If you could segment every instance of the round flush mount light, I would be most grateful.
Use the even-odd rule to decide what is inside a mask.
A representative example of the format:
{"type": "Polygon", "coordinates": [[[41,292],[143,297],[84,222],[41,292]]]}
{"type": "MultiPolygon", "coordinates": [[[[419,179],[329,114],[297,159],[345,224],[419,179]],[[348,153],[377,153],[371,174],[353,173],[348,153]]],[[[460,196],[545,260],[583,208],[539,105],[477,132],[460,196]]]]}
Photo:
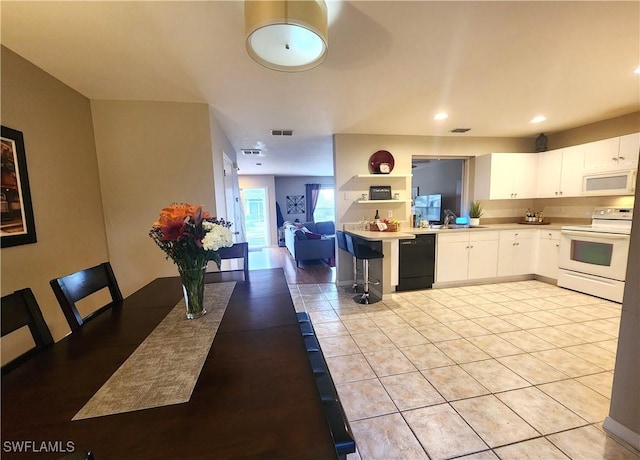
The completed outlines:
{"type": "Polygon", "coordinates": [[[439,113],[437,113],[434,117],[435,120],[443,120],[448,118],[448,114],[443,112],[439,113]]]}
{"type": "Polygon", "coordinates": [[[253,1],[244,1],[245,11],[246,46],[248,53],[255,61],[268,68],[281,71],[304,71],[315,67],[321,63],[326,56],[328,48],[328,29],[327,8],[325,2],[321,0],[267,1],[253,1]]]}
{"type": "Polygon", "coordinates": [[[546,117],[541,115],[537,116],[536,116],[529,122],[534,123],[540,123],[546,120],[546,117]]]}

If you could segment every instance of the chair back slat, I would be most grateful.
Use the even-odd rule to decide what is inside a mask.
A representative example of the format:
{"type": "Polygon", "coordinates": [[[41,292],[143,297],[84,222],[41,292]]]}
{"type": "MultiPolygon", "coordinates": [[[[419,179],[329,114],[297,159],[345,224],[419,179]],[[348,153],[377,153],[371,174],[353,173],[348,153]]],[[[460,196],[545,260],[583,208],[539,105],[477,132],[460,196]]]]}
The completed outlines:
{"type": "Polygon", "coordinates": [[[1,368],[3,375],[28,358],[33,352],[50,346],[54,341],[31,289],[27,288],[2,297],[1,302],[1,336],[3,337],[25,326],[29,328],[35,344],[35,347],[22,354],[1,368]]]}
{"type": "Polygon", "coordinates": [[[79,312],[76,305],[77,302],[104,288],[108,288],[111,296],[112,302],[121,302],[123,298],[113,271],[109,261],[99,265],[70,274],[50,281],[51,286],[70,326],[73,331],[77,330],[82,324],[112,306],[111,303],[84,317],[79,312]]]}
{"type": "Polygon", "coordinates": [[[248,281],[249,279],[249,269],[248,246],[248,242],[242,242],[240,243],[236,243],[229,247],[224,247],[219,249],[218,252],[222,260],[229,259],[236,259],[243,258],[243,269],[245,280],[248,281]]]}

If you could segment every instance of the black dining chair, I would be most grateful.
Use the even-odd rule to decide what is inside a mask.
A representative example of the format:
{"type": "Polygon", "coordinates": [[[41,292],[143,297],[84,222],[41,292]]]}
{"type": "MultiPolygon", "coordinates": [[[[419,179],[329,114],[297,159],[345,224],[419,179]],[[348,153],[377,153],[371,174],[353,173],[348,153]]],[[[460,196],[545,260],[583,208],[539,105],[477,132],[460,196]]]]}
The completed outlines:
{"type": "Polygon", "coordinates": [[[86,322],[117,305],[121,305],[123,298],[113,271],[109,262],[105,262],[99,265],[79,271],[69,275],[51,280],[50,284],[72,331],[76,331],[86,322]],[[78,310],[76,303],[94,293],[108,287],[111,297],[111,302],[83,317],[78,310]]]}
{"type": "MultiPolygon", "coordinates": [[[[243,258],[243,267],[241,271],[244,271],[244,277],[245,281],[249,281],[249,269],[248,242],[242,242],[240,243],[236,243],[229,247],[223,247],[218,250],[221,260],[237,259],[243,258]]],[[[241,270],[229,270],[232,271],[239,271],[241,270]]]]}
{"type": "Polygon", "coordinates": [[[26,288],[14,292],[1,298],[1,336],[3,337],[25,326],[30,330],[35,346],[26,351],[2,366],[2,375],[6,374],[40,350],[52,345],[54,341],[33,293],[30,288],[26,288]]]}

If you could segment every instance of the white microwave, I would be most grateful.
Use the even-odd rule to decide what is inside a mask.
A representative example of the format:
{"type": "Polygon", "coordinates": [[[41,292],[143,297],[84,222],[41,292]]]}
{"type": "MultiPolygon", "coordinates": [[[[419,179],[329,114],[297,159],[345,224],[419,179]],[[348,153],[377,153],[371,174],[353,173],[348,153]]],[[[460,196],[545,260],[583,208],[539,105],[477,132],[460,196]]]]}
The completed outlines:
{"type": "Polygon", "coordinates": [[[582,184],[582,195],[633,195],[635,191],[637,169],[629,170],[606,172],[592,173],[584,174],[582,184]]]}

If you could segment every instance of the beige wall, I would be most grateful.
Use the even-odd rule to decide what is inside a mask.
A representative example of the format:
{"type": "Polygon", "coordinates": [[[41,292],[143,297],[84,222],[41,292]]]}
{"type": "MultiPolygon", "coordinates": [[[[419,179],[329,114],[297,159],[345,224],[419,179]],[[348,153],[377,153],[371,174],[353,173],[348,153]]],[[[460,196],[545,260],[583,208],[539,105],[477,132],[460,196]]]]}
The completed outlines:
{"type": "MultiPolygon", "coordinates": [[[[610,408],[610,413],[604,424],[606,429],[633,445],[636,449],[640,450],[640,256],[640,231],[640,200],[636,200],[634,209],[633,230],[631,235],[629,256],[621,318],[610,408]]],[[[636,197],[639,190],[636,184],[636,197]]]]}
{"type": "Polygon", "coordinates": [[[204,205],[205,209],[215,215],[214,176],[209,108],[207,104],[151,102],[91,101],[94,123],[95,139],[101,182],[106,229],[112,264],[123,294],[128,295],[149,281],[159,276],[173,276],[178,274],[174,264],[164,259],[164,254],[148,236],[149,229],[158,216],[160,209],[174,202],[185,202],[204,205]]]}
{"type": "Polygon", "coordinates": [[[267,175],[248,175],[248,176],[239,176],[239,184],[241,189],[249,187],[265,187],[267,190],[267,195],[269,219],[269,246],[277,246],[277,222],[276,215],[275,176],[267,175]]]}
{"type": "Polygon", "coordinates": [[[49,284],[49,280],[109,260],[104,224],[103,209],[95,148],[90,103],[88,99],[6,48],[2,47],[1,58],[2,124],[23,132],[38,243],[1,249],[1,286],[2,296],[27,286],[33,290],[53,335],[56,340],[70,332],[49,284]]]}
{"type": "Polygon", "coordinates": [[[548,134],[548,149],[551,150],[619,136],[640,132],[640,111],[623,116],[614,118],[553,134],[548,134]]]}

